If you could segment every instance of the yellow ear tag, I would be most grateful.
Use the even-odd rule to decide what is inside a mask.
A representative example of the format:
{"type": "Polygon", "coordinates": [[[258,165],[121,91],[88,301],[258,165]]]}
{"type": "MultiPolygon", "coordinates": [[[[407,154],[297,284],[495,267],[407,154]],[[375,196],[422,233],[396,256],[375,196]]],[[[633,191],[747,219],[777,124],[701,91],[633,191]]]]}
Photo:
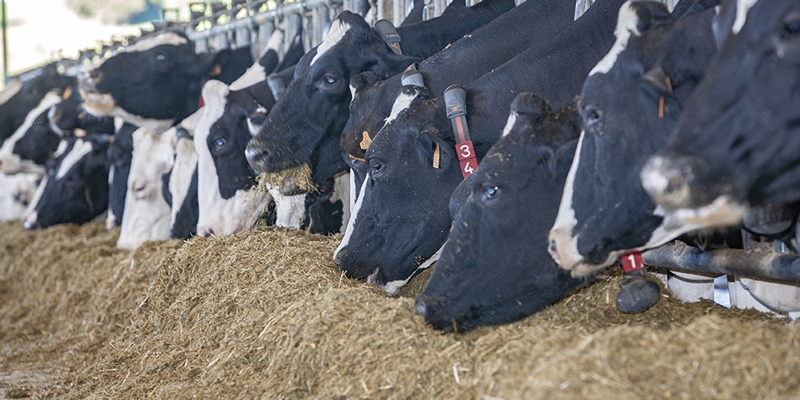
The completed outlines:
{"type": "Polygon", "coordinates": [[[439,144],[437,143],[434,151],[433,158],[433,164],[432,162],[433,167],[437,169],[440,168],[440,152],[441,152],[439,144]]]}
{"type": "Polygon", "coordinates": [[[362,150],[367,150],[367,149],[372,142],[368,132],[363,130],[362,135],[362,140],[359,145],[362,150]]]}
{"type": "Polygon", "coordinates": [[[222,69],[220,65],[219,64],[215,64],[210,73],[209,76],[217,76],[221,74],[222,73],[222,69]]]}
{"type": "Polygon", "coordinates": [[[66,87],[62,95],[62,99],[65,100],[69,98],[72,91],[70,86],[66,87]]]}
{"type": "Polygon", "coordinates": [[[662,96],[659,98],[658,109],[658,115],[659,119],[662,119],[664,116],[664,100],[665,100],[664,96],[662,96]]]}
{"type": "Polygon", "coordinates": [[[363,158],[358,157],[351,155],[353,154],[348,154],[348,157],[351,159],[364,163],[367,161],[363,158]]]}

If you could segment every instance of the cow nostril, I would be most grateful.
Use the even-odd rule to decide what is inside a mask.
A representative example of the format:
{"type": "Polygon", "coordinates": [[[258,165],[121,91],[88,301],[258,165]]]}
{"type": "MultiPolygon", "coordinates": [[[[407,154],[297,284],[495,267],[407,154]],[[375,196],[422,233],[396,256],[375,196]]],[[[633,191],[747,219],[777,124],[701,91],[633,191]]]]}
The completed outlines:
{"type": "Polygon", "coordinates": [[[214,233],[213,229],[209,228],[205,230],[204,230],[202,234],[203,237],[214,237],[214,233]]]}
{"type": "Polygon", "coordinates": [[[265,150],[256,148],[252,146],[247,146],[245,153],[246,158],[250,166],[255,170],[260,172],[264,172],[264,168],[263,165],[269,153],[265,150]]]}
{"type": "Polygon", "coordinates": [[[557,252],[557,245],[555,240],[551,238],[549,241],[547,250],[549,254],[553,260],[556,264],[560,265],[557,252]]]}

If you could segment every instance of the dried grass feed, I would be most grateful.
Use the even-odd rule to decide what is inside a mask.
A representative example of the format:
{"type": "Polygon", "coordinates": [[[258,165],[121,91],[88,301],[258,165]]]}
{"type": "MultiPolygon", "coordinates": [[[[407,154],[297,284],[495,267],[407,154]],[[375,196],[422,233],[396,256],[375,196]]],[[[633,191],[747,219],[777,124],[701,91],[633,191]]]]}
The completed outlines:
{"type": "MultiPolygon", "coordinates": [[[[612,273],[539,313],[515,323],[454,335],[434,331],[413,313],[413,292],[394,299],[368,284],[347,279],[334,266],[331,255],[341,237],[316,236],[303,231],[261,227],[227,238],[194,238],[187,241],[148,242],[133,253],[114,248],[119,231],[106,232],[101,225],[63,226],[28,232],[18,223],[0,224],[0,398],[106,399],[110,398],[349,399],[689,399],[734,398],[797,399],[800,391],[800,324],[751,311],[728,310],[708,302],[684,304],[665,295],[653,309],[637,315],[623,315],[613,306],[620,276],[612,273]]],[[[418,293],[424,276],[414,281],[418,293]]]]}

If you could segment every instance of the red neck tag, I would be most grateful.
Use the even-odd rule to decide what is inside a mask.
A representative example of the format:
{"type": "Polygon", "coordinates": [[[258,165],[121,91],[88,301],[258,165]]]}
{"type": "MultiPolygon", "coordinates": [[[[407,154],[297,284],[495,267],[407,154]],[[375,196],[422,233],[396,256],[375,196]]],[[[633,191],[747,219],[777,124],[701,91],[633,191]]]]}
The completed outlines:
{"type": "Polygon", "coordinates": [[[472,174],[478,166],[476,155],[472,141],[468,139],[468,131],[466,127],[466,119],[463,115],[452,118],[451,120],[456,134],[456,138],[459,142],[454,146],[459,160],[462,177],[465,178],[472,174]]]}
{"type": "Polygon", "coordinates": [[[621,255],[622,268],[625,273],[644,268],[641,252],[637,251],[632,252],[621,255]]]}

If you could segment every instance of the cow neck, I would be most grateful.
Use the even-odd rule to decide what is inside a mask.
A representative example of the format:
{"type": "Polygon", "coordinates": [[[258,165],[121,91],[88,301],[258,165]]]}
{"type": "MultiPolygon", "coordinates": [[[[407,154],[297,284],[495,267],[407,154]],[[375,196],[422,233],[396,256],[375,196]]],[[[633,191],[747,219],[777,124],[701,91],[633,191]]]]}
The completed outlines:
{"type": "Polygon", "coordinates": [[[466,107],[466,91],[463,86],[457,85],[451,85],[444,91],[444,98],[447,115],[447,117],[451,122],[456,141],[455,148],[459,161],[462,177],[465,178],[472,174],[478,166],[478,162],[476,156],[473,144],[470,137],[466,116],[467,112],[466,107]]]}
{"type": "Polygon", "coordinates": [[[400,47],[401,38],[399,34],[393,24],[389,21],[385,19],[381,19],[375,23],[374,30],[379,33],[384,42],[388,45],[393,52],[398,55],[402,55],[402,51],[400,47]]]}

